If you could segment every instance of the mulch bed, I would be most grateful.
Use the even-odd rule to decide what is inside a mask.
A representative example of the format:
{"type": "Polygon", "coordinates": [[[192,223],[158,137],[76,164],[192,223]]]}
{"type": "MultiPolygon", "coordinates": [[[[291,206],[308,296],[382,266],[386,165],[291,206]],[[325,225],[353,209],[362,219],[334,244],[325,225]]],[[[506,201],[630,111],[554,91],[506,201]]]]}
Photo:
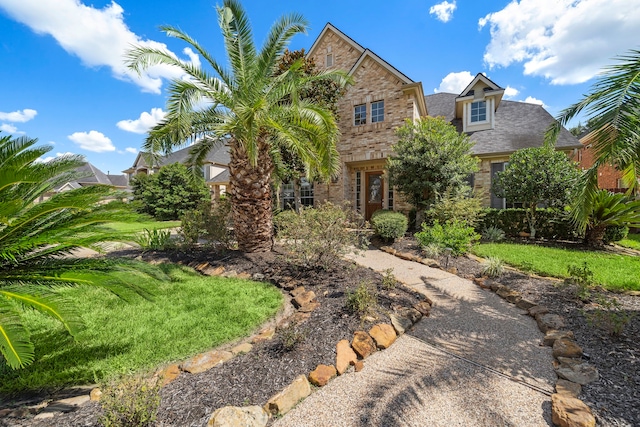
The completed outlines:
{"type": "MultiPolygon", "coordinates": [[[[302,338],[292,349],[284,348],[285,334],[291,334],[292,330],[280,329],[272,340],[256,344],[251,352],[237,357],[204,373],[196,374],[183,374],[161,390],[161,403],[156,426],[205,426],[212,412],[222,406],[264,405],[268,399],[291,383],[296,377],[314,370],[318,364],[335,364],[336,343],[343,339],[351,340],[356,330],[368,330],[379,321],[388,322],[387,313],[396,305],[411,306],[424,298],[399,284],[391,289],[382,288],[382,275],[348,262],[335,262],[330,270],[311,270],[297,267],[287,262],[281,253],[249,254],[230,252],[218,255],[204,251],[187,253],[157,253],[144,255],[142,259],[189,263],[195,261],[208,263],[212,266],[222,265],[228,271],[264,274],[264,279],[282,288],[301,286],[314,291],[320,304],[307,321],[296,326],[294,331],[302,338]],[[371,290],[377,292],[379,305],[374,314],[378,319],[361,320],[360,316],[347,311],[345,307],[348,290],[354,290],[360,283],[366,283],[371,290]]],[[[98,404],[92,402],[83,406],[77,411],[46,420],[25,420],[15,425],[44,426],[97,426],[101,410],[98,404]]],[[[128,252],[117,254],[138,258],[139,253],[128,252]]],[[[33,401],[37,402],[48,396],[32,396],[33,401]]],[[[1,426],[10,419],[0,419],[1,426]]]]}
{"type": "MultiPolygon", "coordinates": [[[[609,298],[615,298],[625,310],[634,315],[620,336],[615,337],[589,324],[582,311],[586,304],[575,297],[570,288],[558,286],[559,281],[533,277],[517,271],[507,270],[497,281],[521,293],[525,299],[547,307],[553,312],[564,317],[567,329],[573,331],[577,342],[584,350],[585,358],[599,370],[600,380],[583,387],[580,398],[594,410],[599,426],[640,426],[640,296],[604,293],[609,298]]],[[[462,257],[449,257],[448,267],[456,267],[458,276],[481,277],[482,264],[463,255],[462,257]]],[[[407,237],[394,243],[393,249],[420,254],[420,248],[414,238],[407,237]]],[[[443,267],[448,260],[442,256],[439,260],[443,267]]],[[[568,243],[573,248],[579,248],[580,244],[568,243]]]]}

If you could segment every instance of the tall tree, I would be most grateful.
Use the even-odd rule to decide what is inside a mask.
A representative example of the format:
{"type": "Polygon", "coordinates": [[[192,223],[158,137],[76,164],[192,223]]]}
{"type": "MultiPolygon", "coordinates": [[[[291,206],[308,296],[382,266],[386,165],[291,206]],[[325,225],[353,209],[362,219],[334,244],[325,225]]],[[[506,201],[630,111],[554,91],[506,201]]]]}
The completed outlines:
{"type": "Polygon", "coordinates": [[[90,186],[55,194],[54,190],[76,176],[73,171],[85,161],[80,156],[63,156],[46,163],[38,163],[37,159],[49,151],[51,147],[34,147],[36,140],[23,137],[15,139],[0,136],[0,353],[11,368],[18,368],[30,364],[34,358],[34,347],[28,331],[21,320],[21,308],[28,307],[60,321],[72,336],[81,329],[82,322],[76,311],[56,290],[61,286],[86,285],[103,287],[123,297],[134,294],[149,295],[144,289],[136,285],[141,273],[154,271],[148,264],[114,259],[79,259],[66,256],[77,247],[88,247],[100,241],[116,241],[120,238],[115,232],[99,227],[102,223],[113,220],[124,221],[132,218],[116,204],[97,205],[105,197],[113,194],[113,188],[101,185],[90,186]],[[51,197],[38,203],[43,196],[51,197]]]}
{"type": "Polygon", "coordinates": [[[466,184],[467,177],[478,170],[478,162],[471,154],[472,143],[467,135],[458,133],[455,127],[441,117],[424,117],[414,122],[408,119],[396,132],[399,139],[398,143],[394,145],[394,155],[388,160],[387,168],[391,182],[419,211],[427,208],[448,191],[455,193],[466,184]]]}
{"type": "Polygon", "coordinates": [[[224,0],[223,5],[217,8],[218,22],[223,37],[229,68],[225,68],[196,41],[183,32],[173,27],[162,27],[166,34],[189,43],[204,59],[214,73],[181,61],[167,51],[138,46],[129,52],[127,63],[130,68],[137,71],[159,64],[169,64],[180,68],[189,78],[172,81],[169,89],[170,95],[167,105],[167,118],[152,130],[145,142],[145,150],[156,151],[183,144],[191,138],[198,141],[191,150],[191,164],[199,164],[209,150],[226,139],[230,150],[230,193],[235,232],[240,250],[246,252],[271,250],[273,236],[271,190],[271,177],[274,168],[272,154],[280,147],[284,147],[327,178],[338,172],[339,159],[335,144],[338,137],[338,130],[334,116],[330,111],[307,99],[301,99],[301,91],[318,80],[331,78],[343,86],[347,80],[345,73],[334,71],[305,77],[301,70],[302,63],[297,61],[285,72],[276,77],[275,72],[279,60],[292,37],[306,31],[307,24],[301,15],[293,14],[282,17],[274,23],[261,49],[257,51],[246,12],[237,0],[224,0]]]}
{"type": "Polygon", "coordinates": [[[589,91],[581,100],[562,111],[557,117],[557,121],[547,130],[546,143],[554,144],[561,128],[583,111],[589,116],[588,128],[592,131],[592,137],[595,160],[593,165],[583,176],[581,188],[572,214],[579,227],[583,230],[587,227],[589,212],[597,193],[598,167],[611,163],[623,172],[623,177],[629,185],[629,192],[637,191],[640,174],[640,50],[630,50],[627,54],[617,57],[617,63],[605,68],[589,91]]]}

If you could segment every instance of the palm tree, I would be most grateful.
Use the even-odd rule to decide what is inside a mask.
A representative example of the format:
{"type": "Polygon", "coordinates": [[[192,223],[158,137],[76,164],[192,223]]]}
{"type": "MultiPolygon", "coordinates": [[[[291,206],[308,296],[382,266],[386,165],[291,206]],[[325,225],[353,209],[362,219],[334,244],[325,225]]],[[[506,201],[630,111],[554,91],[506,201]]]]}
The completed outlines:
{"type": "Polygon", "coordinates": [[[327,109],[301,97],[299,93],[315,81],[329,79],[343,85],[347,83],[347,76],[340,72],[327,72],[309,76],[301,72],[302,61],[296,62],[284,73],[275,75],[279,59],[293,36],[306,31],[307,23],[300,15],[294,14],[282,17],[274,23],[260,51],[256,49],[247,15],[238,0],[224,0],[223,5],[217,8],[218,21],[224,41],[229,68],[225,68],[187,34],[173,27],[161,27],[167,35],[187,42],[202,56],[213,72],[182,62],[166,51],[145,47],[137,47],[129,52],[127,62],[129,67],[138,72],[153,65],[167,64],[179,67],[189,77],[170,82],[167,118],[152,130],[145,142],[144,149],[156,152],[185,144],[188,140],[197,141],[191,151],[190,163],[196,165],[201,162],[208,151],[224,141],[230,146],[230,191],[233,221],[239,248],[243,252],[271,251],[273,235],[271,191],[271,178],[274,167],[273,156],[281,149],[285,149],[299,157],[308,166],[307,171],[319,171],[321,176],[326,178],[337,173],[339,165],[335,143],[339,135],[334,116],[327,109]]]}
{"type": "Polygon", "coordinates": [[[594,165],[583,175],[581,188],[573,213],[573,218],[581,229],[586,230],[589,213],[598,189],[597,185],[598,167],[607,164],[613,164],[623,172],[623,178],[630,184],[629,192],[637,191],[640,174],[640,50],[631,50],[626,54],[617,58],[618,63],[604,69],[600,76],[589,92],[578,102],[565,109],[557,117],[557,121],[548,129],[546,137],[547,143],[554,143],[562,126],[584,110],[589,117],[588,124],[591,134],[595,156],[594,165]]]}
{"type": "Polygon", "coordinates": [[[623,194],[615,194],[603,189],[596,191],[587,209],[587,224],[585,232],[585,242],[592,246],[602,246],[607,227],[614,226],[621,226],[640,227],[640,201],[629,200],[629,197],[623,194]]]}
{"type": "Polygon", "coordinates": [[[42,197],[54,193],[55,189],[75,176],[73,170],[84,162],[80,156],[63,156],[46,163],[35,162],[52,147],[34,147],[36,140],[24,137],[13,139],[8,136],[0,136],[0,354],[11,368],[23,367],[34,361],[34,346],[20,316],[22,307],[29,307],[59,320],[73,337],[81,329],[82,323],[76,312],[56,291],[57,287],[75,285],[101,286],[125,298],[137,294],[148,297],[148,293],[132,281],[143,272],[151,273],[155,271],[145,264],[119,260],[95,259],[81,259],[65,256],[78,247],[89,247],[102,241],[119,239],[98,226],[118,216],[118,221],[127,215],[112,205],[95,205],[106,196],[113,194],[113,188],[97,185],[55,194],[45,201],[35,203],[42,197]]]}

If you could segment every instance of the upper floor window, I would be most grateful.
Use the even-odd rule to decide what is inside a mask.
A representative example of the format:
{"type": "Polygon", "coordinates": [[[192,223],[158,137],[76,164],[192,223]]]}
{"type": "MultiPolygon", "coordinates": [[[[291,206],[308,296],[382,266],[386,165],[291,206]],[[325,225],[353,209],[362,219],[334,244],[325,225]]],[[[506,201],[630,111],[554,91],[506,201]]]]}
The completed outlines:
{"type": "Polygon", "coordinates": [[[471,122],[477,122],[486,121],[486,101],[478,101],[471,104],[471,122]]]}
{"type": "Polygon", "coordinates": [[[354,108],[354,125],[357,126],[366,124],[366,104],[362,104],[360,105],[356,105],[354,108]]]}
{"type": "Polygon", "coordinates": [[[331,54],[327,54],[326,57],[326,67],[332,67],[333,65],[333,55],[331,54]]]}
{"type": "Polygon", "coordinates": [[[384,101],[377,101],[371,103],[371,122],[373,123],[380,122],[384,121],[384,101]]]}

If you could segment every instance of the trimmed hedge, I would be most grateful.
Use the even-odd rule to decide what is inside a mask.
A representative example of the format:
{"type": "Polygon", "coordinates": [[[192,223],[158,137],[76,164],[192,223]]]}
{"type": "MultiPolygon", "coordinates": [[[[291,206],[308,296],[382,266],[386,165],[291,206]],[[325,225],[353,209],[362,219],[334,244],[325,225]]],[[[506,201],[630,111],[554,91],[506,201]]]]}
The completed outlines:
{"type": "Polygon", "coordinates": [[[603,240],[606,243],[617,242],[626,238],[629,232],[629,227],[625,226],[610,226],[606,228],[603,240]]]}
{"type": "MultiPolygon", "coordinates": [[[[565,212],[555,209],[537,209],[536,216],[537,218],[536,237],[555,240],[575,240],[581,237],[565,212]]],[[[521,208],[499,209],[491,209],[485,209],[485,216],[481,220],[476,228],[479,232],[492,226],[501,229],[509,237],[518,237],[521,232],[529,232],[529,226],[526,219],[526,210],[521,208]]]]}
{"type": "Polygon", "coordinates": [[[408,228],[408,222],[407,218],[404,214],[397,212],[385,210],[378,210],[371,215],[371,223],[374,229],[375,233],[385,240],[390,241],[404,236],[408,228]]]}

